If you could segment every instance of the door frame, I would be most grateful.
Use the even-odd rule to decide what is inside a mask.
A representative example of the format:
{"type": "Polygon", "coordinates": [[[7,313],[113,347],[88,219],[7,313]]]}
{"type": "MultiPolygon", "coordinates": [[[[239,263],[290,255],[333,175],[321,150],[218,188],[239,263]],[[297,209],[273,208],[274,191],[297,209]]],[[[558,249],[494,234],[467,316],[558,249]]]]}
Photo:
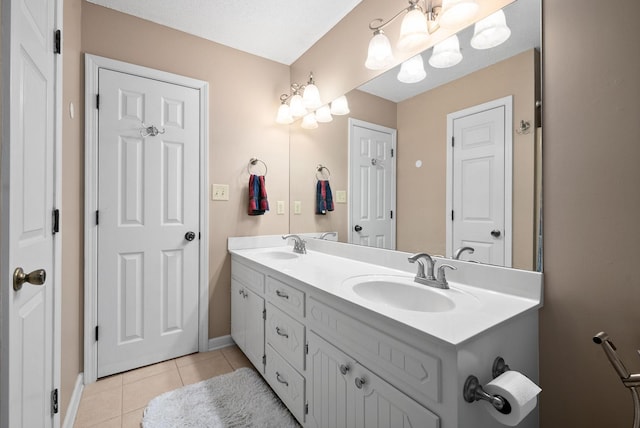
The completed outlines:
{"type": "MultiPolygon", "coordinates": [[[[9,301],[14,291],[11,286],[13,273],[9,251],[11,229],[9,184],[12,176],[9,156],[12,115],[10,101],[16,90],[15,85],[11,85],[12,65],[11,57],[12,31],[11,9],[16,2],[2,1],[2,20],[0,25],[3,36],[0,48],[3,60],[0,76],[2,90],[0,111],[2,115],[0,150],[1,173],[0,178],[1,187],[0,194],[0,272],[4,273],[0,284],[0,426],[9,421],[9,397],[11,386],[9,380],[10,346],[9,342],[11,325],[11,314],[9,310],[9,301]]],[[[49,286],[53,287],[53,323],[52,388],[58,390],[58,403],[60,407],[61,367],[61,312],[62,290],[62,229],[53,240],[53,274],[48,276],[49,286]]],[[[63,95],[62,84],[63,62],[64,58],[62,54],[53,54],[54,62],[54,87],[53,91],[54,107],[53,111],[54,131],[53,167],[54,171],[53,196],[54,209],[59,209],[63,214],[62,199],[62,104],[63,95]]],[[[64,49],[63,12],[63,0],[54,0],[54,27],[61,31],[61,45],[64,49]]],[[[60,427],[60,410],[52,416],[53,427],[60,427]]]]}
{"type": "Polygon", "coordinates": [[[391,145],[394,152],[392,159],[391,196],[391,209],[396,215],[391,219],[391,239],[392,249],[396,250],[397,217],[397,190],[396,186],[397,172],[397,129],[391,128],[349,117],[348,120],[348,205],[348,220],[347,224],[348,230],[348,243],[352,243],[352,230],[353,226],[352,215],[352,208],[355,201],[352,185],[351,151],[354,143],[352,130],[354,126],[371,129],[376,131],[390,134],[392,139],[391,145]]]}
{"type": "Polygon", "coordinates": [[[85,192],[84,234],[85,238],[84,252],[85,256],[84,269],[84,380],[85,384],[97,381],[97,342],[95,338],[95,327],[97,323],[97,228],[95,222],[95,213],[97,208],[98,186],[98,110],[96,106],[96,94],[98,94],[99,69],[102,68],[192,88],[200,92],[200,166],[199,224],[201,236],[199,240],[199,319],[198,346],[200,352],[208,351],[208,321],[209,307],[208,303],[209,253],[208,239],[209,233],[208,201],[209,153],[208,144],[209,138],[209,82],[90,54],[85,54],[85,192]]]}
{"type": "Polygon", "coordinates": [[[453,136],[453,121],[457,119],[499,107],[505,107],[504,135],[505,139],[504,154],[505,158],[504,193],[505,210],[504,223],[504,245],[505,267],[512,267],[512,254],[513,232],[512,225],[513,203],[513,134],[512,130],[513,122],[513,96],[509,95],[501,98],[467,108],[447,115],[447,129],[446,144],[447,148],[446,181],[446,257],[453,257],[453,222],[450,214],[453,209],[453,147],[451,143],[453,136]]]}

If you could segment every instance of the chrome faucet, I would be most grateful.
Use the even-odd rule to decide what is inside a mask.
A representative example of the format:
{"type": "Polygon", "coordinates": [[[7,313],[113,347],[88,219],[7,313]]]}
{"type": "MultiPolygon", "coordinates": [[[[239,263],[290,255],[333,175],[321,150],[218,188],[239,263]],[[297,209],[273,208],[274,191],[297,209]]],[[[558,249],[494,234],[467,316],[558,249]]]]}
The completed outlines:
{"type": "Polygon", "coordinates": [[[322,233],[319,237],[320,240],[324,239],[329,236],[337,236],[337,232],[333,231],[335,232],[326,232],[322,233]]]}
{"type": "Polygon", "coordinates": [[[286,239],[290,238],[294,239],[294,245],[293,250],[295,253],[302,254],[306,254],[306,241],[301,238],[300,236],[293,234],[287,234],[289,235],[284,235],[283,234],[282,239],[286,239]]]}
{"type": "Polygon", "coordinates": [[[409,263],[418,263],[418,271],[414,281],[421,284],[443,289],[449,289],[445,274],[445,269],[448,268],[455,270],[455,267],[447,264],[444,264],[438,267],[438,276],[434,276],[435,262],[429,254],[425,253],[417,253],[408,258],[409,263]],[[426,262],[426,274],[425,271],[425,260],[426,262]]]}
{"type": "Polygon", "coordinates": [[[463,252],[468,251],[470,255],[474,253],[474,249],[473,247],[465,246],[457,249],[454,254],[453,259],[458,260],[460,260],[459,259],[463,252]]]}

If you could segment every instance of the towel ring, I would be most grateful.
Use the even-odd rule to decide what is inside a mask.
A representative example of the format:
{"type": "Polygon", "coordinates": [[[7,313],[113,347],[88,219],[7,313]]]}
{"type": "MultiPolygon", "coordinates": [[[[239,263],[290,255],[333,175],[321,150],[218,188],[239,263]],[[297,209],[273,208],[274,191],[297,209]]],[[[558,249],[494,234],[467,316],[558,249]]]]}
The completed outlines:
{"type": "Polygon", "coordinates": [[[331,173],[329,169],[325,166],[319,164],[316,169],[317,169],[316,176],[317,180],[329,180],[331,173]],[[326,176],[323,176],[323,170],[326,171],[326,176]],[[318,176],[320,173],[320,177],[318,176]]]}
{"type": "Polygon", "coordinates": [[[247,167],[247,171],[251,174],[259,175],[261,174],[256,174],[257,170],[256,171],[252,171],[252,167],[254,167],[259,163],[261,163],[264,167],[264,172],[262,175],[266,176],[268,168],[265,162],[257,158],[251,158],[247,167]]]}

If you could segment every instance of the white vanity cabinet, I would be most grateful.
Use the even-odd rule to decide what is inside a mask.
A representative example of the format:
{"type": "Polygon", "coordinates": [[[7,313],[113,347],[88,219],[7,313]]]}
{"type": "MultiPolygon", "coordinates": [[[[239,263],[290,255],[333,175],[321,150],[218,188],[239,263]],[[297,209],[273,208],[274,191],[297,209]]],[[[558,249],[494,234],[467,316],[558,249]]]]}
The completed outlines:
{"type": "Polygon", "coordinates": [[[436,428],[440,427],[439,417],[385,381],[344,353],[314,333],[310,333],[308,338],[309,358],[308,385],[307,389],[308,411],[306,426],[327,428],[340,427],[393,427],[412,426],[427,428],[436,428]]]}
{"type": "Polygon", "coordinates": [[[238,263],[232,263],[231,302],[231,336],[238,346],[260,372],[264,372],[263,360],[265,343],[264,326],[264,317],[265,301],[262,296],[264,288],[264,275],[238,263]]]}

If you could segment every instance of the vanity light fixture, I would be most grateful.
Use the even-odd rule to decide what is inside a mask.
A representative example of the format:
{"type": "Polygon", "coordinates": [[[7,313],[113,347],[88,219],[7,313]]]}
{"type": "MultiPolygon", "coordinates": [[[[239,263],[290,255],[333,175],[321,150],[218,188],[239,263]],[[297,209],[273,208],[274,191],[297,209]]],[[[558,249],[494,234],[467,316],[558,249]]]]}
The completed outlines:
{"type": "Polygon", "coordinates": [[[401,26],[397,47],[401,51],[411,51],[422,50],[427,47],[431,34],[438,30],[439,26],[446,27],[456,26],[473,19],[479,8],[477,0],[442,0],[442,6],[433,6],[431,0],[423,0],[424,7],[419,4],[421,0],[409,0],[409,6],[403,9],[387,21],[377,18],[370,22],[369,28],[373,33],[373,37],[370,41],[365,67],[372,70],[382,70],[393,64],[394,58],[389,40],[382,29],[404,14],[401,26]]]}
{"type": "Polygon", "coordinates": [[[401,82],[406,83],[416,83],[422,81],[426,76],[426,72],[424,68],[424,63],[421,54],[418,54],[402,63],[401,68],[396,78],[401,82]]]}
{"type": "Polygon", "coordinates": [[[315,84],[312,73],[310,73],[308,82],[303,85],[296,83],[291,83],[290,94],[282,94],[280,97],[280,105],[276,117],[276,123],[281,124],[291,124],[297,119],[302,118],[301,128],[310,129],[314,129],[318,127],[318,122],[329,122],[333,120],[332,115],[343,115],[349,113],[348,103],[345,96],[341,96],[332,102],[331,106],[322,104],[318,88],[315,84]]]}
{"type": "Polygon", "coordinates": [[[451,67],[459,63],[463,59],[460,49],[458,36],[454,34],[448,38],[437,44],[433,48],[429,63],[433,68],[446,68],[451,67]]]}
{"type": "Polygon", "coordinates": [[[498,10],[498,11],[479,21],[474,26],[474,34],[470,42],[471,46],[476,49],[488,49],[500,45],[510,37],[511,31],[506,23],[506,18],[503,10],[498,10]]]}

